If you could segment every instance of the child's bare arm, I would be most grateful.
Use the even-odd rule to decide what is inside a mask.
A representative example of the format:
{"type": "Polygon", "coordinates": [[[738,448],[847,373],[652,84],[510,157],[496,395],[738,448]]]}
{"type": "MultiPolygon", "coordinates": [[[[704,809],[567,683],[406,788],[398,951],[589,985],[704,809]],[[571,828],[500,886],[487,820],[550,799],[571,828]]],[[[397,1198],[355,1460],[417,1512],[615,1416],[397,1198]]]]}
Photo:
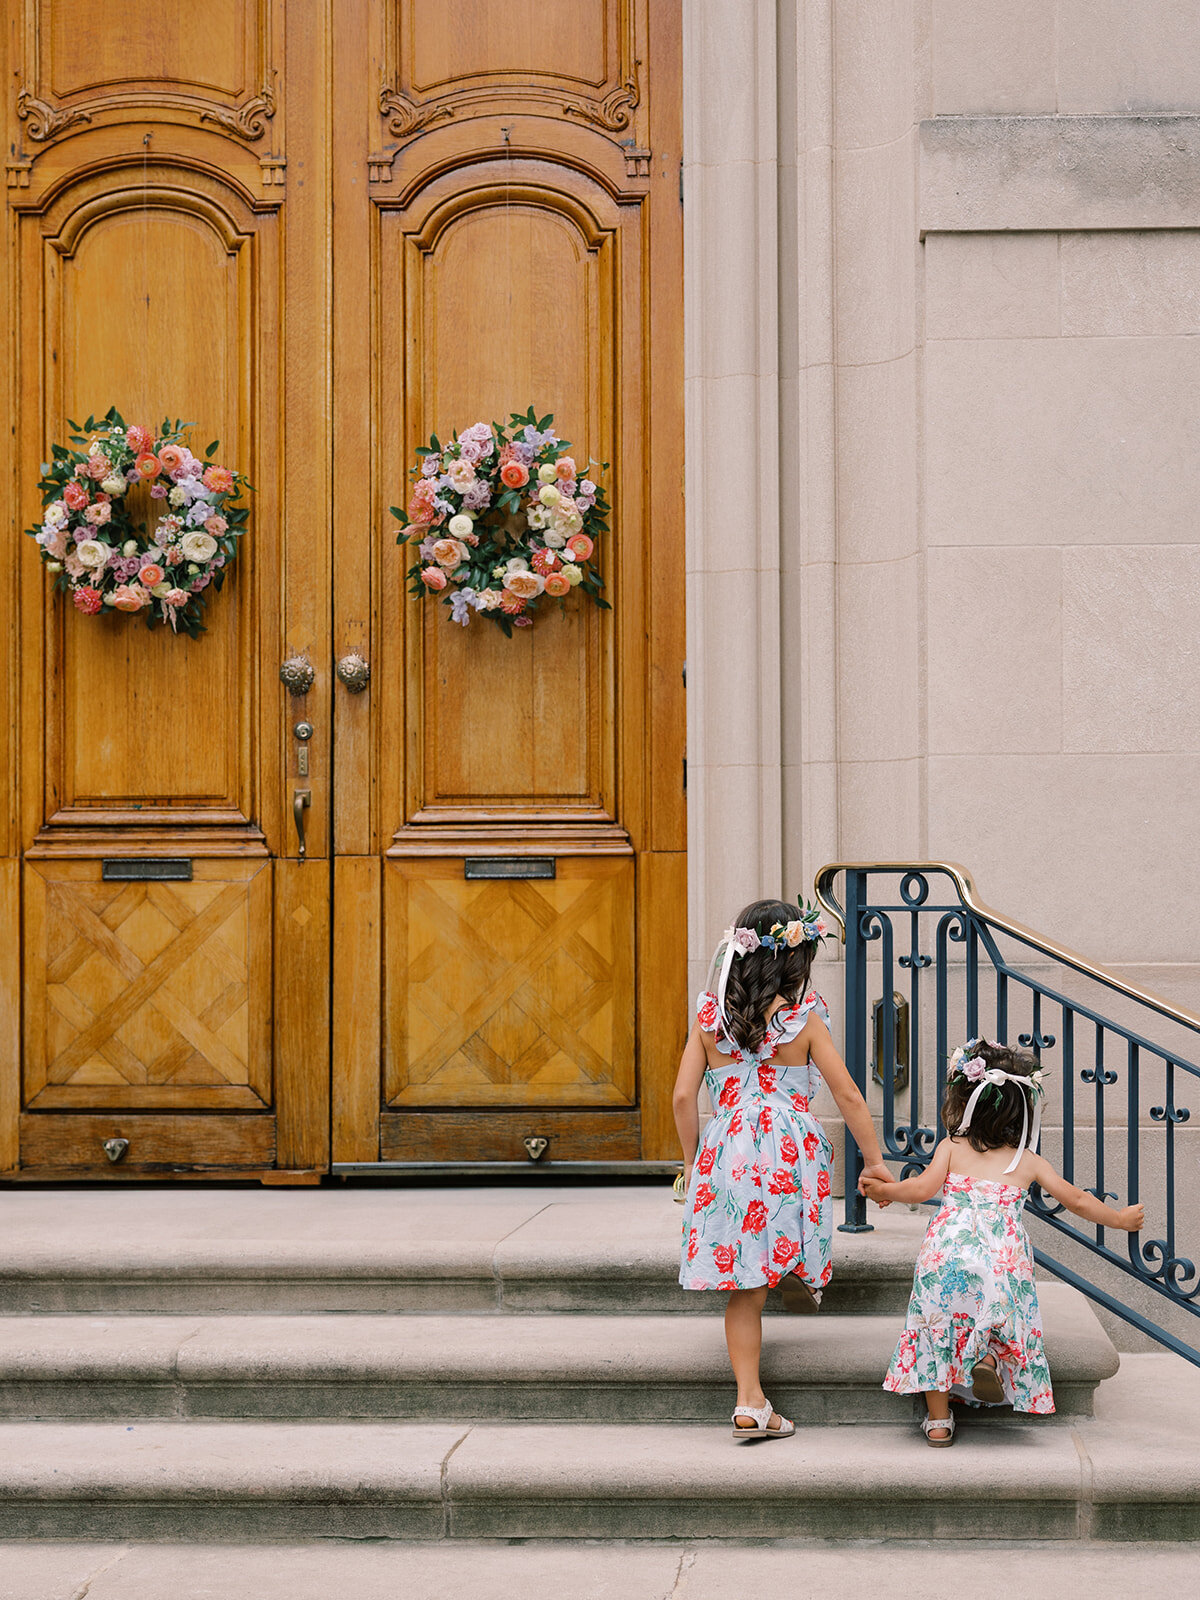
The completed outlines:
{"type": "Polygon", "coordinates": [[[698,1097],[706,1063],[706,1055],[698,1022],[693,1025],[681,1057],[673,1095],[673,1112],[685,1162],[685,1182],[689,1182],[699,1140],[699,1118],[698,1097]]]}
{"type": "Polygon", "coordinates": [[[800,1036],[807,1044],[811,1059],[822,1075],[863,1157],[865,1175],[871,1176],[881,1185],[894,1183],[894,1177],[884,1163],[870,1111],[837,1050],[823,1020],[814,1014],[809,1018],[800,1036]]]}
{"type": "Polygon", "coordinates": [[[1070,1211],[1093,1223],[1103,1226],[1118,1228],[1131,1233],[1140,1231],[1144,1225],[1144,1207],[1140,1204],[1133,1204],[1117,1210],[1062,1177],[1044,1157],[1031,1156],[1032,1166],[1032,1180],[1070,1211]]]}
{"type": "Polygon", "coordinates": [[[885,1204],[895,1201],[913,1203],[926,1201],[938,1193],[946,1181],[951,1147],[948,1140],[941,1140],[929,1164],[922,1173],[906,1179],[883,1184],[865,1173],[860,1183],[861,1191],[877,1203],[885,1204]]]}

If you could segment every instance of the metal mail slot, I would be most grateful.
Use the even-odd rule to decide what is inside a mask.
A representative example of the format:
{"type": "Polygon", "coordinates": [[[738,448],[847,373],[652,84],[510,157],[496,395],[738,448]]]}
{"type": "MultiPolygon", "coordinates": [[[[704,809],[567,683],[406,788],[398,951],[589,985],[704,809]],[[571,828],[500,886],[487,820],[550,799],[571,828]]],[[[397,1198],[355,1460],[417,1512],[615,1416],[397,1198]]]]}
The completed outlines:
{"type": "Polygon", "coordinates": [[[464,863],[464,878],[468,880],[475,879],[556,879],[556,862],[554,858],[493,856],[489,857],[465,858],[464,863]]]}
{"type": "Polygon", "coordinates": [[[102,881],[193,881],[193,864],[190,858],[148,858],[105,858],[102,863],[102,881]]]}

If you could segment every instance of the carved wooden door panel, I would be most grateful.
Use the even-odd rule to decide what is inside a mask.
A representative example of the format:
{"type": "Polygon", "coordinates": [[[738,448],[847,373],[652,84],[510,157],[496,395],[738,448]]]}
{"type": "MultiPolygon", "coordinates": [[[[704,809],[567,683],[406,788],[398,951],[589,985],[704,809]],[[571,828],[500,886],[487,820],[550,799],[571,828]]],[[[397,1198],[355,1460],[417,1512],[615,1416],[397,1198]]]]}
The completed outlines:
{"type": "Polygon", "coordinates": [[[315,739],[310,777],[300,780],[289,725],[303,717],[328,730],[326,672],[306,700],[289,701],[277,675],[285,655],[302,652],[324,668],[329,649],[329,495],[325,7],[231,0],[165,8],[131,0],[9,0],[5,82],[21,86],[7,108],[7,238],[3,259],[8,413],[15,419],[15,458],[2,483],[8,551],[0,569],[0,619],[7,658],[0,680],[0,778],[10,802],[0,817],[0,1170],[25,1174],[314,1173],[328,1163],[329,744],[315,739]],[[257,488],[245,551],[197,643],[124,617],[83,617],[52,596],[29,541],[15,535],[37,518],[39,465],[67,423],[112,406],[153,428],[164,415],[191,420],[257,488]],[[307,787],[307,861],[301,863],[291,798],[307,787]]]}
{"type": "Polygon", "coordinates": [[[683,743],[682,323],[679,0],[347,0],[335,60],[335,655],[363,654],[373,672],[367,692],[335,694],[334,1163],[527,1160],[532,1137],[552,1160],[626,1160],[671,1154],[670,1090],[686,1010],[683,743]],[[571,603],[509,639],[488,623],[453,627],[445,607],[405,599],[403,575],[411,553],[393,544],[386,507],[408,499],[407,470],[427,436],[524,411],[532,403],[585,458],[610,463],[614,531],[601,560],[612,613],[571,603]]]}

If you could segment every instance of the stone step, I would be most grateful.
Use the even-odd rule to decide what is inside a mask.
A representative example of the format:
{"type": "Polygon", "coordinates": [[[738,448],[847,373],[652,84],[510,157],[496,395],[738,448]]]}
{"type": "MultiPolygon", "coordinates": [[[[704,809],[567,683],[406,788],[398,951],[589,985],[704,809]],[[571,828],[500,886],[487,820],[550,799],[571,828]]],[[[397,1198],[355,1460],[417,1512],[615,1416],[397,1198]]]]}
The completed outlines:
{"type": "Polygon", "coordinates": [[[893,1424],[809,1427],[788,1440],[739,1446],[722,1426],[698,1424],[357,1423],[172,1421],[0,1424],[0,1536],[7,1539],[217,1541],[329,1538],[458,1539],[840,1538],[845,1539],[1195,1539],[1200,1537],[1200,1373],[1173,1357],[1133,1356],[1097,1395],[1097,1416],[1054,1426],[1033,1418],[980,1425],[966,1417],[952,1450],[930,1450],[904,1415],[893,1424]]]}
{"type": "MultiPolygon", "coordinates": [[[[712,1313],[712,1296],[680,1290],[677,1280],[682,1212],[665,1184],[652,1187],[430,1190],[162,1191],[150,1196],[135,1191],[5,1193],[6,1243],[0,1266],[0,1314],[70,1313],[280,1314],[338,1312],[545,1314],[712,1313]]],[[[824,1309],[836,1315],[903,1311],[928,1213],[895,1208],[872,1212],[873,1232],[834,1235],[834,1277],[824,1309]]]]}
{"type": "MultiPolygon", "coordinates": [[[[326,1600],[333,1593],[359,1600],[499,1600],[547,1593],[557,1600],[729,1600],[733,1596],[779,1593],[782,1574],[796,1574],[798,1592],[839,1599],[879,1592],[883,1562],[887,1600],[927,1600],[930,1590],[928,1543],[912,1541],[863,1548],[839,1541],[733,1542],[698,1541],[594,1542],[533,1541],[521,1544],[463,1540],[450,1542],[167,1545],[9,1544],[4,1548],[0,1600],[182,1600],[180,1574],[187,1573],[187,1595],[219,1600],[326,1600]]],[[[1103,1596],[1103,1600],[1143,1600],[1147,1595],[1191,1592],[1200,1548],[1190,1543],[1117,1545],[1073,1539],[1018,1546],[1013,1543],[946,1541],[937,1556],[956,1565],[956,1591],[967,1600],[1023,1600],[1072,1592],[1103,1596]]]]}
{"type": "MultiPolygon", "coordinates": [[[[546,1315],[537,1318],[337,1315],[287,1317],[13,1317],[0,1320],[0,1416],[11,1419],[159,1418],[352,1419],[502,1419],[512,1421],[714,1421],[728,1418],[734,1398],[720,1317],[546,1315]]],[[[764,1340],[763,1380],[777,1407],[803,1425],[892,1419],[901,1403],[880,1387],[902,1320],[898,1314],[849,1316],[769,1317],[764,1340]]],[[[1084,1298],[1063,1285],[1042,1287],[1043,1320],[1058,1409],[1062,1415],[1090,1415],[1095,1387],[1119,1368],[1116,1352],[1084,1298]]]]}

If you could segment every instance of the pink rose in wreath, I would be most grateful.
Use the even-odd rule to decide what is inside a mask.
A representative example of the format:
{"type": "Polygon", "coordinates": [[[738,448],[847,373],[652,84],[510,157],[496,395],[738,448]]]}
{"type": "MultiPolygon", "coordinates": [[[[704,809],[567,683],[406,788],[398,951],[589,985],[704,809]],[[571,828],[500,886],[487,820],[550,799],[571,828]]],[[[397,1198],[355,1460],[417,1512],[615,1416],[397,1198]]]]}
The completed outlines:
{"type": "Polygon", "coordinates": [[[534,572],[518,570],[507,573],[503,580],[503,588],[524,601],[535,598],[544,591],[545,580],[534,572]]]}
{"type": "Polygon", "coordinates": [[[434,561],[441,567],[447,570],[451,570],[460,565],[467,557],[467,550],[461,542],[452,538],[444,538],[434,542],[431,553],[434,561]]]}
{"type": "Polygon", "coordinates": [[[441,590],[445,588],[447,580],[445,571],[436,566],[428,567],[422,568],[420,576],[427,587],[432,590],[441,590]]]}
{"type": "Polygon", "coordinates": [[[88,504],[89,497],[87,492],[79,483],[71,482],[65,486],[63,493],[63,499],[67,507],[73,511],[83,510],[88,504]]]}

